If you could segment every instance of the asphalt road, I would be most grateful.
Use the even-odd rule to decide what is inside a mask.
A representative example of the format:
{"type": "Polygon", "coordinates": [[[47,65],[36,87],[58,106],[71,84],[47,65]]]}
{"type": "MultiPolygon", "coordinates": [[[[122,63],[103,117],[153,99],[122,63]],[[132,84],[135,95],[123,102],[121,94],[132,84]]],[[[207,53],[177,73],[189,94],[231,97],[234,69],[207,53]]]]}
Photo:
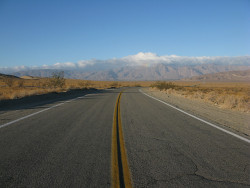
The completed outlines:
{"type": "Polygon", "coordinates": [[[114,107],[119,91],[111,91],[109,92],[92,94],[75,100],[56,107],[2,128],[0,130],[0,162],[0,187],[96,187],[110,187],[111,139],[114,107]]]}
{"type": "MultiPolygon", "coordinates": [[[[0,187],[111,187],[111,158],[112,128],[115,104],[120,90],[110,90],[83,96],[72,101],[58,101],[54,103],[27,109],[0,111],[1,125],[22,117],[46,109],[49,109],[1,128],[0,129],[0,187]]],[[[125,144],[132,183],[134,187],[250,187],[250,144],[214,128],[148,97],[139,92],[137,87],[124,90],[120,100],[121,119],[125,144]]]]}

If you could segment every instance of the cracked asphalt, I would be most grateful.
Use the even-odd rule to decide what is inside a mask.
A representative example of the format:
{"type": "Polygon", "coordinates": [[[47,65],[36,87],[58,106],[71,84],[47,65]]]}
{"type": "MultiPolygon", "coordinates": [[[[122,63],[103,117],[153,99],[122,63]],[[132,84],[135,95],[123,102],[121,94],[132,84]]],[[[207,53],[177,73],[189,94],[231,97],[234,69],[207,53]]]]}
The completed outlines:
{"type": "Polygon", "coordinates": [[[250,187],[250,148],[249,144],[224,133],[171,108],[142,94],[136,89],[129,89],[123,92],[121,100],[121,110],[123,129],[129,164],[132,176],[134,187],[250,187]]]}
{"type": "MultiPolygon", "coordinates": [[[[86,93],[79,94],[77,99],[69,102],[68,98],[53,101],[53,106],[64,102],[64,104],[4,127],[0,129],[0,187],[40,187],[110,187],[110,180],[111,142],[113,118],[113,114],[116,100],[119,91],[101,91],[97,93],[85,95],[86,93]]],[[[51,107],[50,103],[45,105],[31,106],[22,109],[21,104],[17,109],[5,110],[1,107],[0,120],[0,124],[5,123],[6,116],[11,120],[19,119],[23,114],[28,114],[36,112],[39,110],[51,107]]]]}
{"type": "MultiPolygon", "coordinates": [[[[114,108],[118,94],[121,89],[101,91],[87,95],[83,92],[77,100],[67,101],[72,98],[60,99],[40,105],[20,106],[4,110],[4,107],[0,108],[0,124],[8,122],[39,111],[61,103],[64,104],[11,124],[0,129],[0,187],[111,187],[111,143],[114,108]]],[[[121,117],[125,144],[132,181],[134,187],[250,187],[250,145],[238,139],[194,119],[140,93],[138,88],[125,89],[121,97],[121,117]]]]}

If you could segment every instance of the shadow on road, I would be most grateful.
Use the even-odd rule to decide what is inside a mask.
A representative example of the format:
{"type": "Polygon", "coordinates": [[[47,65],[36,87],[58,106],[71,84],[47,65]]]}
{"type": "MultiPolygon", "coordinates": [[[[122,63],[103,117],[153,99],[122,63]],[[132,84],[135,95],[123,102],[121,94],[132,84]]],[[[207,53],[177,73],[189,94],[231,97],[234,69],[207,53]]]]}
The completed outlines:
{"type": "MultiPolygon", "coordinates": [[[[0,101],[0,112],[3,111],[9,111],[27,109],[33,109],[38,107],[39,105],[39,108],[48,108],[45,105],[58,102],[62,102],[86,95],[86,94],[103,93],[117,93],[117,94],[122,90],[127,93],[126,88],[113,89],[109,89],[101,90],[92,88],[90,89],[78,89],[72,90],[65,92],[57,93],[55,92],[47,94],[31,96],[24,97],[24,98],[0,101]]],[[[83,99],[90,99],[90,97],[87,97],[83,99]]],[[[136,93],[138,92],[134,92],[132,93],[136,93]]]]}
{"type": "Polygon", "coordinates": [[[83,96],[89,93],[97,93],[102,92],[102,90],[90,89],[78,89],[76,90],[71,90],[67,92],[57,93],[55,92],[47,94],[31,96],[29,96],[22,98],[18,99],[6,100],[0,101],[0,111],[10,111],[14,110],[31,109],[35,108],[39,106],[41,107],[39,108],[46,108],[48,107],[43,107],[41,106],[45,105],[61,101],[61,102],[65,101],[81,96],[83,96]]]}

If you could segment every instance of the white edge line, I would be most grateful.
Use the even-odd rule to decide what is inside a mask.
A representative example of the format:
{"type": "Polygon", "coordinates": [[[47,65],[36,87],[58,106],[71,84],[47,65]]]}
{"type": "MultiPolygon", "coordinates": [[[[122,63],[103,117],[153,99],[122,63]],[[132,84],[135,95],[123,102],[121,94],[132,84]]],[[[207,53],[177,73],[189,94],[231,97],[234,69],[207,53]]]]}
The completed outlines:
{"type": "MultiPolygon", "coordinates": [[[[15,120],[9,122],[4,124],[0,125],[0,128],[2,128],[17,122],[30,117],[38,114],[51,109],[57,107],[66,103],[72,102],[73,101],[77,99],[78,98],[74,98],[74,99],[69,100],[62,103],[60,103],[56,105],[50,107],[34,113],[28,115],[15,120]]],[[[85,94],[82,98],[86,96],[85,94]]]]}
{"type": "Polygon", "coordinates": [[[207,124],[217,129],[219,129],[219,130],[224,132],[237,138],[248,143],[250,143],[250,140],[241,136],[238,135],[234,133],[224,129],[216,125],[202,119],[186,112],[178,108],[163,101],[147,94],[145,93],[140,89],[139,90],[140,92],[145,95],[166,105],[187,115],[202,122],[207,124]]]}
{"type": "Polygon", "coordinates": [[[6,126],[10,125],[21,120],[25,119],[40,113],[48,110],[61,105],[65,103],[60,103],[58,104],[53,106],[42,110],[28,115],[23,117],[9,122],[2,125],[0,125],[0,128],[2,128],[6,126]]]}

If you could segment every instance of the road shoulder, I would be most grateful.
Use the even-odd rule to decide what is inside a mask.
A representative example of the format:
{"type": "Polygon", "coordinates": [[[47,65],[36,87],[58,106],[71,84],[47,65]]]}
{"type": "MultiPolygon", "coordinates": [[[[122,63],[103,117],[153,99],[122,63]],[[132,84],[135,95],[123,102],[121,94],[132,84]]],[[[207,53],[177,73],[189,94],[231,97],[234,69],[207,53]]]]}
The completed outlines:
{"type": "Polygon", "coordinates": [[[250,115],[247,113],[230,110],[218,108],[218,107],[211,105],[205,102],[189,99],[183,97],[177,96],[170,94],[165,93],[161,91],[150,88],[143,88],[142,91],[152,96],[164,101],[181,109],[187,112],[204,119],[211,122],[224,126],[234,131],[249,137],[250,135],[250,124],[249,126],[250,119],[250,115]]]}

